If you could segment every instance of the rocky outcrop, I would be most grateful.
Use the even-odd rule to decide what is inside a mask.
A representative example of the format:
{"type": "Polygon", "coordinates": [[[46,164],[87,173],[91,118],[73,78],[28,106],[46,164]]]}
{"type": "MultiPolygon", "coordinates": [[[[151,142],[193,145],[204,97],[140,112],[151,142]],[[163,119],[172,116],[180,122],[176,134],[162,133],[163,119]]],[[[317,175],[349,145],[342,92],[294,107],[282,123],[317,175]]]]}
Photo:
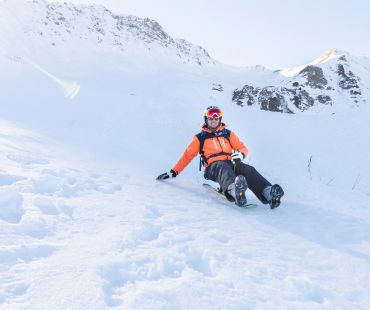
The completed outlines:
{"type": "Polygon", "coordinates": [[[287,106],[287,102],[284,93],[289,92],[289,89],[279,88],[269,86],[262,89],[260,93],[258,95],[258,101],[262,110],[270,111],[275,112],[282,112],[291,113],[287,106]]]}
{"type": "Polygon", "coordinates": [[[212,83],[212,90],[221,92],[223,91],[223,87],[222,84],[218,84],[214,83],[213,85],[212,83]]]}
{"type": "MultiPolygon", "coordinates": [[[[356,105],[360,100],[364,102],[365,100],[362,96],[360,78],[356,75],[352,69],[353,64],[349,61],[345,55],[339,56],[333,52],[326,58],[321,57],[319,62],[305,66],[295,72],[294,76],[286,77],[280,75],[281,79],[279,85],[271,85],[263,87],[258,87],[248,84],[233,91],[232,101],[239,106],[250,106],[257,105],[260,109],[274,112],[291,113],[308,110],[315,106],[323,106],[334,105],[334,99],[340,97],[340,100],[349,101],[356,105]]],[[[275,74],[281,74],[278,70],[275,74]]]]}
{"type": "Polygon", "coordinates": [[[347,60],[345,56],[341,56],[343,57],[340,57],[337,65],[338,83],[339,87],[343,90],[347,91],[353,99],[355,99],[357,104],[359,98],[358,97],[362,95],[361,89],[359,85],[360,80],[349,68],[347,60]]]}
{"type": "Polygon", "coordinates": [[[323,70],[323,69],[317,66],[315,66],[309,65],[300,72],[300,75],[306,79],[305,85],[307,85],[313,88],[322,89],[328,84],[327,80],[324,75],[323,70]]]}
{"type": "Polygon", "coordinates": [[[255,88],[250,85],[246,85],[241,89],[234,90],[232,101],[241,106],[259,105],[261,110],[286,113],[293,113],[291,108],[289,107],[292,103],[297,108],[301,110],[306,110],[314,105],[315,99],[305,90],[300,88],[300,89],[281,87],[269,86],[262,88],[255,88]]]}
{"type": "Polygon", "coordinates": [[[234,101],[237,105],[242,106],[246,105],[250,106],[255,104],[259,102],[257,96],[260,91],[260,89],[249,85],[245,85],[242,89],[236,89],[233,93],[232,101],[234,101]]]}

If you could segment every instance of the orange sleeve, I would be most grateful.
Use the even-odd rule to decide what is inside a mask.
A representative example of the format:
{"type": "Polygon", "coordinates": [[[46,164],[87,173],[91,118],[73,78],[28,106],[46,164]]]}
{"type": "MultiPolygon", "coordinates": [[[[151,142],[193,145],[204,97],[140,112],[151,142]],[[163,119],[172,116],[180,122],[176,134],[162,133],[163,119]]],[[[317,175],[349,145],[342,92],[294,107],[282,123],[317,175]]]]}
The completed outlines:
{"type": "Polygon", "coordinates": [[[244,144],[237,136],[234,132],[231,132],[230,137],[230,142],[233,149],[241,151],[244,155],[244,158],[247,157],[248,152],[249,152],[247,147],[244,144]]]}
{"type": "Polygon", "coordinates": [[[173,170],[178,173],[180,173],[200,151],[200,143],[197,137],[195,135],[193,139],[186,149],[181,157],[176,164],[172,169],[173,170]]]}

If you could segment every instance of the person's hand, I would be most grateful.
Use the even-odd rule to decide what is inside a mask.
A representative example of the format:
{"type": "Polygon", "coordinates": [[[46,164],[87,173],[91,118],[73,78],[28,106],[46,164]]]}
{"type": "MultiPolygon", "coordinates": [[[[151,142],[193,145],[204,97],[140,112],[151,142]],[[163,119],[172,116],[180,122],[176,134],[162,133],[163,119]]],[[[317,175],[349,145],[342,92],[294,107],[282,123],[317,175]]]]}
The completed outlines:
{"type": "Polygon", "coordinates": [[[175,178],[176,177],[178,173],[175,171],[171,169],[170,172],[166,172],[160,175],[155,179],[159,180],[163,180],[171,178],[175,178]]]}
{"type": "Polygon", "coordinates": [[[241,163],[244,158],[244,156],[242,152],[238,150],[233,150],[231,155],[232,159],[231,160],[234,165],[239,165],[237,164],[241,163]]]}

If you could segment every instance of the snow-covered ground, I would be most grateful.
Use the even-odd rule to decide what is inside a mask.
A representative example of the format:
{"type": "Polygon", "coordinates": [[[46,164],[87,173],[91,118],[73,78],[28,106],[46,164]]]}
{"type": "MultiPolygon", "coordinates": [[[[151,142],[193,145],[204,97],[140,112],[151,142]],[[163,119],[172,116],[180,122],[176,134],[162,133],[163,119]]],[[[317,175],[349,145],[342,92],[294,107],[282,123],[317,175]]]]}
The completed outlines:
{"type": "MultiPolygon", "coordinates": [[[[129,150],[134,167],[143,164],[146,171],[106,165],[104,161],[83,160],[43,137],[5,122],[1,123],[0,224],[1,232],[0,307],[6,309],[101,309],[113,307],[124,309],[139,309],[213,308],[218,309],[321,308],[366,309],[370,302],[367,284],[370,274],[370,197],[366,191],[365,173],[368,166],[355,162],[367,158],[356,152],[339,153],[358,146],[347,136],[348,128],[330,130],[305,128],[304,122],[308,117],[287,116],[283,123],[281,115],[255,111],[245,128],[236,122],[239,131],[251,149],[251,162],[273,181],[281,182],[287,192],[282,207],[272,211],[262,205],[256,210],[241,210],[205,192],[201,186],[202,176],[196,172],[196,160],[185,174],[167,182],[155,182],[154,177],[167,168],[181,152],[158,151],[164,159],[153,166],[135,161],[135,150],[129,150]],[[330,144],[316,147],[319,136],[325,140],[339,136],[347,142],[345,146],[330,144]],[[300,135],[310,133],[312,138],[301,140],[293,134],[283,136],[279,130],[286,131],[301,125],[300,135]],[[312,153],[312,180],[306,167],[312,153]],[[281,139],[271,139],[274,135],[265,135],[271,129],[281,139]],[[361,174],[356,186],[357,169],[361,174]],[[330,152],[334,158],[328,159],[330,152]]],[[[331,122],[342,126],[339,118],[331,122]]],[[[148,129],[151,139],[157,139],[148,129]]],[[[170,140],[176,138],[168,131],[170,140]]],[[[257,202],[250,194],[250,201],[257,202]]],[[[190,130],[182,135],[191,135],[190,130]]]]}
{"type": "Polygon", "coordinates": [[[356,108],[344,102],[302,113],[286,114],[261,111],[256,107],[237,107],[230,99],[235,88],[249,81],[259,84],[271,82],[278,76],[260,68],[232,68],[218,64],[203,67],[195,63],[182,64],[172,58],[138,55],[129,50],[125,56],[97,49],[83,57],[61,57],[69,49],[67,44],[57,55],[48,50],[25,48],[13,50],[7,48],[0,58],[0,309],[336,309],[368,309],[370,305],[370,166],[369,127],[370,106],[361,103],[356,108]],[[281,207],[272,211],[248,192],[248,200],[260,204],[256,210],[240,209],[202,189],[204,180],[196,158],[178,178],[159,183],[154,177],[171,168],[200,127],[204,108],[209,105],[219,105],[224,111],[224,120],[248,146],[250,153],[245,162],[254,166],[272,182],[281,184],[286,192],[281,207]],[[75,80],[82,88],[73,100],[64,97],[62,86],[75,80]],[[64,83],[58,83],[26,60],[30,59],[64,83]],[[224,92],[211,90],[218,82],[224,86],[224,92]]]}
{"type": "MultiPolygon", "coordinates": [[[[241,210],[204,191],[201,176],[191,177],[182,176],[168,182],[155,182],[154,177],[165,168],[159,161],[145,176],[118,168],[112,173],[105,167],[60,158],[52,140],[45,145],[42,137],[8,123],[1,123],[0,225],[1,231],[0,308],[7,309],[103,309],[113,307],[124,309],[186,309],[313,308],[366,309],[370,302],[368,283],[370,272],[370,213],[368,208],[370,197],[358,189],[340,190],[333,182],[328,184],[316,175],[311,182],[307,173],[292,172],[285,174],[271,162],[259,160],[262,170],[274,180],[279,180],[285,187],[287,194],[282,206],[273,211],[264,206],[251,210],[241,210]]],[[[294,161],[288,156],[281,164],[286,168],[294,161]]],[[[282,141],[271,144],[272,149],[283,146],[287,145],[282,141]]],[[[256,202],[255,198],[249,195],[250,200],[256,202]]]]}

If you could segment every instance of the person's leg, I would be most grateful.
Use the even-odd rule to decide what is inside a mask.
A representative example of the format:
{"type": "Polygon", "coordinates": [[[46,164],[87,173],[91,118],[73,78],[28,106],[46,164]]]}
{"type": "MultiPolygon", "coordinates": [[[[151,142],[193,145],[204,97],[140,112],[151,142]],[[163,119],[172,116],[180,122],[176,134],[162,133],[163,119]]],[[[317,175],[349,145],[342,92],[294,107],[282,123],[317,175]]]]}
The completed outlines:
{"type": "Polygon", "coordinates": [[[268,202],[266,198],[264,197],[263,192],[264,191],[266,187],[271,186],[271,183],[266,180],[255,168],[249,165],[242,163],[240,163],[236,168],[236,173],[237,175],[242,174],[246,179],[248,186],[250,189],[262,203],[267,204],[268,202]]]}
{"type": "Polygon", "coordinates": [[[220,187],[223,192],[226,192],[230,184],[234,183],[235,179],[235,174],[233,169],[233,165],[228,161],[218,161],[213,163],[208,167],[207,168],[205,174],[205,178],[219,183],[220,187]]]}
{"type": "Polygon", "coordinates": [[[226,197],[229,201],[234,202],[239,206],[244,206],[247,202],[245,192],[247,189],[247,181],[243,175],[235,176],[234,168],[233,164],[229,161],[219,161],[212,164],[207,168],[205,176],[206,179],[209,179],[219,183],[222,191],[226,197]]]}

